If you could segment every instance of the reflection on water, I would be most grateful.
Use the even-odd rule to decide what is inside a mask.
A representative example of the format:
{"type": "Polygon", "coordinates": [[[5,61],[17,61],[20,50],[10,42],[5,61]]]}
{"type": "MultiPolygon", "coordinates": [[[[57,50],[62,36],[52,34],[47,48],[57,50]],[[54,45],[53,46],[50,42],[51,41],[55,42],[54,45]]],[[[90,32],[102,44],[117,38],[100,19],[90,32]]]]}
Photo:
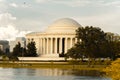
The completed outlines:
{"type": "Polygon", "coordinates": [[[101,76],[102,73],[98,72],[100,71],[96,71],[80,70],[74,70],[58,69],[50,69],[52,68],[48,69],[34,69],[18,68],[0,68],[0,80],[110,80],[110,79],[102,77],[101,76]]]}
{"type": "Polygon", "coordinates": [[[72,72],[70,72],[74,75],[79,76],[85,76],[98,77],[102,77],[104,73],[96,70],[72,70],[72,72]]]}

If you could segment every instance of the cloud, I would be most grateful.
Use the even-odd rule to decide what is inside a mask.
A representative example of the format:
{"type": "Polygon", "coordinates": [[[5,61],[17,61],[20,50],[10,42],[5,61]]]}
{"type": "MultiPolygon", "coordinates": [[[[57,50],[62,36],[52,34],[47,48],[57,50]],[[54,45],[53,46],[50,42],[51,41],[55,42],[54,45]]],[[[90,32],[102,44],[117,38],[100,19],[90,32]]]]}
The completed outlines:
{"type": "Polygon", "coordinates": [[[17,8],[19,6],[15,3],[10,3],[9,5],[15,8],[17,8]]]}
{"type": "Polygon", "coordinates": [[[54,1],[54,3],[62,4],[67,5],[73,7],[85,6],[91,3],[90,1],[86,0],[78,0],[74,1],[76,0],[72,0],[70,1],[54,1]]]}
{"type": "Polygon", "coordinates": [[[0,13],[7,11],[8,7],[6,1],[7,0],[0,0],[0,13]]]}
{"type": "Polygon", "coordinates": [[[9,13],[3,13],[1,14],[0,15],[0,26],[6,26],[11,24],[11,26],[16,19],[16,17],[14,17],[9,13]]]}
{"type": "Polygon", "coordinates": [[[77,6],[83,6],[88,4],[92,2],[88,0],[69,0],[71,1],[67,0],[69,1],[65,0],[36,0],[37,3],[51,3],[62,4],[74,7],[77,6]]]}
{"type": "Polygon", "coordinates": [[[82,17],[84,16],[78,17],[73,17],[78,21],[79,21],[80,24],[84,26],[91,26],[98,27],[102,28],[105,32],[110,32],[119,33],[120,35],[119,29],[120,25],[119,20],[120,22],[120,17],[119,13],[120,15],[119,11],[118,13],[116,12],[115,14],[111,13],[99,15],[88,16],[84,17],[86,16],[82,17]]]}
{"type": "Polygon", "coordinates": [[[120,1],[118,0],[109,1],[103,0],[36,0],[36,2],[41,4],[44,3],[50,3],[61,4],[66,5],[72,7],[82,7],[91,5],[92,6],[107,6],[120,7],[120,1]]]}
{"type": "Polygon", "coordinates": [[[107,6],[120,7],[120,1],[116,0],[118,1],[113,1],[105,3],[104,5],[107,6]]]}
{"type": "Polygon", "coordinates": [[[3,0],[0,0],[0,2],[3,2],[3,0]]]}
{"type": "Polygon", "coordinates": [[[9,6],[15,8],[27,8],[31,7],[31,4],[28,4],[24,2],[25,3],[19,4],[21,3],[9,3],[9,6]]]}
{"type": "Polygon", "coordinates": [[[16,30],[13,26],[9,25],[6,27],[0,27],[0,35],[1,33],[0,39],[2,39],[13,40],[18,32],[18,30],[16,30]]]}
{"type": "Polygon", "coordinates": [[[46,26],[47,22],[44,22],[44,20],[38,19],[21,19],[17,21],[16,24],[17,25],[21,26],[18,28],[21,30],[25,29],[23,30],[28,30],[29,29],[31,31],[42,31],[46,28],[47,24],[46,26]]]}
{"type": "Polygon", "coordinates": [[[13,16],[9,13],[3,13],[1,14],[0,15],[0,40],[5,40],[3,39],[8,40],[13,40],[17,37],[21,37],[26,35],[25,34],[29,33],[31,31],[20,31],[17,29],[16,28],[14,22],[16,19],[17,18],[13,16]]]}
{"type": "Polygon", "coordinates": [[[51,0],[36,0],[37,3],[44,3],[49,1],[51,0]]]}
{"type": "Polygon", "coordinates": [[[50,3],[61,4],[66,5],[72,7],[83,7],[91,5],[91,6],[96,5],[94,6],[99,6],[100,5],[101,6],[104,2],[104,0],[99,0],[101,1],[95,0],[36,0],[36,2],[41,4],[44,3],[50,3]]]}
{"type": "Polygon", "coordinates": [[[29,4],[23,4],[19,6],[22,8],[31,8],[31,5],[29,4]]]}
{"type": "Polygon", "coordinates": [[[53,3],[61,1],[65,1],[63,0],[34,0],[38,3],[47,3],[52,2],[53,3]]]}
{"type": "Polygon", "coordinates": [[[15,40],[16,37],[24,37],[25,35],[26,34],[31,32],[29,31],[21,31],[17,30],[14,26],[10,25],[6,26],[8,27],[0,27],[0,40],[10,40],[8,41],[13,40],[15,40]]]}

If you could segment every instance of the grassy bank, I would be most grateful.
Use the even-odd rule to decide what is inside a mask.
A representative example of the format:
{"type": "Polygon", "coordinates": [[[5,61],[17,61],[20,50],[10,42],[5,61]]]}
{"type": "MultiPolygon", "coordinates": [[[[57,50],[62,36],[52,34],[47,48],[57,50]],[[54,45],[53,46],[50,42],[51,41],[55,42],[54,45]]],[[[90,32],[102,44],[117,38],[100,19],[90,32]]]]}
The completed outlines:
{"type": "Polygon", "coordinates": [[[87,64],[74,64],[67,62],[0,62],[0,67],[4,67],[5,69],[5,67],[18,68],[55,68],[70,69],[78,69],[93,70],[100,70],[108,66],[109,65],[103,64],[97,64],[88,66],[87,64]]]}

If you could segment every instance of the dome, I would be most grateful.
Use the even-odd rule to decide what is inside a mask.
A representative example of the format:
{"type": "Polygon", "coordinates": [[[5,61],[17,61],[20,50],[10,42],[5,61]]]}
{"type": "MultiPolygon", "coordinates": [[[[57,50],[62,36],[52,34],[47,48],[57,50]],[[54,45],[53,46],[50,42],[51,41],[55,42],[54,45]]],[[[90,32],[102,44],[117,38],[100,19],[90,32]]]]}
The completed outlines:
{"type": "Polygon", "coordinates": [[[57,20],[54,22],[49,26],[48,27],[45,32],[48,33],[75,33],[75,31],[78,27],[82,27],[81,26],[79,23],[72,19],[68,18],[63,18],[58,20],[57,20]]]}

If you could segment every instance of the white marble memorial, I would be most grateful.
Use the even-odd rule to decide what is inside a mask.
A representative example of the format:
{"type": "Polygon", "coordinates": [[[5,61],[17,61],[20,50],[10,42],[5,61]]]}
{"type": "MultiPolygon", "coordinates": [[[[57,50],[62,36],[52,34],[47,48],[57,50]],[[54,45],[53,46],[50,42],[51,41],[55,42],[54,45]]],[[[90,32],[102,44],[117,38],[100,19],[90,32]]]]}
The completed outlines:
{"type": "Polygon", "coordinates": [[[78,27],[82,27],[81,26],[79,23],[72,19],[68,18],[63,18],[58,20],[57,20],[52,24],[49,26],[48,27],[44,32],[38,32],[30,33],[26,35],[26,39],[27,43],[32,40],[34,40],[36,44],[37,52],[38,53],[40,57],[59,57],[59,54],[62,53],[66,53],[68,49],[72,47],[77,41],[76,37],[75,39],[75,33],[76,35],[75,31],[78,27]]]}

